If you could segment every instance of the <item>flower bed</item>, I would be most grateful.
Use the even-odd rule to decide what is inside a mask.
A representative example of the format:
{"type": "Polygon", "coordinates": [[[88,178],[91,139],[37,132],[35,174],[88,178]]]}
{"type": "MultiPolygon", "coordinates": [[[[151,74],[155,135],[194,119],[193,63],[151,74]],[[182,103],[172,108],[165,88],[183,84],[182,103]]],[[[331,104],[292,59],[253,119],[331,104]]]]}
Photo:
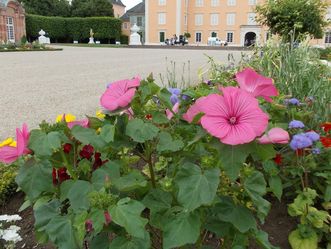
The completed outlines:
{"type": "Polygon", "coordinates": [[[40,44],[37,42],[32,42],[34,43],[14,44],[16,43],[0,44],[0,52],[20,52],[39,51],[59,51],[64,50],[59,48],[54,48],[40,44]]]}
{"type": "Polygon", "coordinates": [[[60,115],[55,124],[41,123],[40,129],[29,131],[26,125],[16,131],[16,144],[11,138],[0,145],[0,161],[9,164],[16,163],[21,167],[15,181],[26,196],[25,207],[32,206],[34,211],[36,235],[41,242],[51,241],[59,248],[140,248],[176,248],[190,246],[197,248],[213,248],[220,246],[227,248],[248,248],[251,243],[258,244],[260,248],[277,248],[268,241],[268,235],[261,226],[270,212],[271,204],[266,196],[273,196],[282,202],[284,196],[290,201],[287,213],[298,220],[298,226],[290,233],[289,242],[294,249],[328,247],[330,243],[330,218],[331,180],[330,157],[331,124],[325,120],[314,126],[314,99],[308,97],[296,99],[279,93],[272,79],[261,75],[250,68],[239,68],[221,75],[222,81],[216,77],[197,86],[184,89],[159,87],[151,77],[143,81],[138,77],[109,84],[100,100],[103,110],[95,116],[76,121],[74,115],[66,114],[60,115]]]}

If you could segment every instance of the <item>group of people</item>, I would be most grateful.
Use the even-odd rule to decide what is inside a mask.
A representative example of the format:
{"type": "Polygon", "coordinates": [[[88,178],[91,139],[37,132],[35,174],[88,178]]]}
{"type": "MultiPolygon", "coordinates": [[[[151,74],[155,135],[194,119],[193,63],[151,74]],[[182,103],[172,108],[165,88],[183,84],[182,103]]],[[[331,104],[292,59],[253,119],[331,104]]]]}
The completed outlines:
{"type": "Polygon", "coordinates": [[[165,41],[166,45],[174,45],[178,44],[178,38],[176,34],[174,34],[172,38],[168,39],[168,37],[165,41]]]}

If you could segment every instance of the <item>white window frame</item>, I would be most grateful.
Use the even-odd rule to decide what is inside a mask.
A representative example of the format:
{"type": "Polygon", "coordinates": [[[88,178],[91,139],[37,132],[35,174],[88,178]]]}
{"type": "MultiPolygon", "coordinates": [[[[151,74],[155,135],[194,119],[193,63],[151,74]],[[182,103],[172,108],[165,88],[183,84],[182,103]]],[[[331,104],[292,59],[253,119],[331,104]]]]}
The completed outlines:
{"type": "Polygon", "coordinates": [[[161,25],[165,25],[166,23],[166,13],[164,12],[159,12],[158,15],[158,24],[161,25]]]}
{"type": "Polygon", "coordinates": [[[226,41],[229,43],[233,43],[234,37],[234,32],[232,31],[228,31],[226,34],[226,41]],[[229,39],[229,35],[231,34],[231,39],[229,39]]]}
{"type": "Polygon", "coordinates": [[[250,25],[255,25],[257,24],[255,18],[256,18],[256,14],[255,12],[251,12],[247,14],[247,24],[250,25]]]}
{"type": "Polygon", "coordinates": [[[227,5],[230,6],[236,6],[236,0],[227,0],[227,5]]]}
{"type": "Polygon", "coordinates": [[[188,24],[188,19],[187,15],[184,15],[184,25],[187,26],[188,24]]]}
{"type": "Polygon", "coordinates": [[[220,4],[219,0],[211,0],[211,6],[214,7],[218,7],[220,4]]]}
{"type": "Polygon", "coordinates": [[[195,14],[195,25],[198,26],[202,26],[203,24],[203,14],[195,14]]]}
{"type": "Polygon", "coordinates": [[[196,0],[196,7],[203,7],[204,5],[204,0],[196,0]]]}
{"type": "Polygon", "coordinates": [[[248,5],[256,5],[257,4],[257,0],[248,0],[248,5]]]}
{"type": "Polygon", "coordinates": [[[219,14],[217,13],[211,13],[210,16],[210,24],[211,26],[215,26],[219,25],[219,14]]]}
{"type": "Polygon", "coordinates": [[[331,31],[327,31],[325,32],[325,36],[324,43],[327,44],[331,44],[331,31]]]}
{"type": "Polygon", "coordinates": [[[201,43],[202,41],[202,32],[200,31],[196,31],[195,34],[195,42],[197,43],[201,43]],[[200,39],[196,39],[198,38],[198,34],[200,34],[200,39]]]}
{"type": "Polygon", "coordinates": [[[159,6],[165,6],[166,4],[166,0],[159,0],[159,6]]]}
{"type": "Polygon", "coordinates": [[[226,21],[228,26],[236,25],[235,24],[236,14],[234,13],[227,13],[226,21]]]}
{"type": "Polygon", "coordinates": [[[7,40],[11,42],[15,42],[15,35],[14,18],[9,16],[7,17],[6,18],[6,26],[7,40]]]}

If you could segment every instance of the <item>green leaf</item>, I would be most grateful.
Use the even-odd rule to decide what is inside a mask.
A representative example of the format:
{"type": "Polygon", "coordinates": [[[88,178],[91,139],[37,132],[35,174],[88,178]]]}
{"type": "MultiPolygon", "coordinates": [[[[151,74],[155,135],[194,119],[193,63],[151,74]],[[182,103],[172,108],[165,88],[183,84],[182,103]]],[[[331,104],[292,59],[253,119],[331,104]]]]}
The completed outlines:
{"type": "Polygon", "coordinates": [[[94,232],[97,234],[101,232],[103,229],[105,222],[105,218],[104,211],[99,209],[92,209],[89,215],[90,219],[92,220],[94,232]]]}
{"type": "Polygon", "coordinates": [[[132,119],[134,120],[130,120],[126,128],[126,134],[130,137],[135,141],[140,143],[144,143],[146,141],[151,140],[156,137],[159,131],[157,127],[150,123],[144,123],[144,121],[140,119],[132,119]]]}
{"type": "Polygon", "coordinates": [[[67,180],[63,182],[60,186],[60,200],[61,202],[65,201],[68,197],[68,193],[74,183],[74,180],[67,180]]]}
{"type": "Polygon", "coordinates": [[[168,109],[172,109],[173,106],[170,100],[171,96],[171,93],[167,90],[169,89],[164,88],[160,91],[159,96],[159,97],[163,105],[164,104],[168,109]]]}
{"type": "Polygon", "coordinates": [[[79,247],[76,242],[75,236],[74,234],[73,225],[69,217],[63,216],[56,216],[49,222],[45,229],[51,241],[54,242],[59,249],[78,249],[79,247]]]}
{"type": "Polygon", "coordinates": [[[169,121],[164,113],[158,112],[159,111],[155,111],[151,112],[153,122],[157,124],[164,124],[169,123],[169,121]]]}
{"type": "Polygon", "coordinates": [[[92,240],[90,244],[90,249],[104,249],[102,248],[108,249],[109,247],[110,240],[109,237],[108,232],[104,232],[96,235],[92,240]]]}
{"type": "Polygon", "coordinates": [[[120,191],[124,192],[128,192],[136,189],[143,188],[147,186],[147,182],[144,176],[137,170],[133,170],[133,171],[126,175],[121,177],[114,181],[114,184],[116,188],[120,191]]]}
{"type": "Polygon", "coordinates": [[[40,206],[34,210],[35,223],[35,227],[38,231],[42,231],[46,229],[44,227],[49,223],[51,219],[59,215],[60,210],[60,206],[61,204],[59,200],[55,199],[50,202],[40,206]]]}
{"type": "Polygon", "coordinates": [[[272,245],[269,241],[268,237],[268,233],[265,232],[261,230],[256,230],[258,231],[254,231],[253,236],[254,234],[255,239],[260,246],[264,249],[279,249],[279,248],[272,245]]]}
{"type": "Polygon", "coordinates": [[[227,197],[224,197],[220,199],[220,201],[215,206],[214,211],[215,209],[214,213],[216,213],[218,218],[222,221],[228,222],[230,223],[237,229],[242,233],[246,233],[247,232],[251,229],[255,229],[256,227],[256,222],[254,217],[252,213],[248,208],[241,206],[235,204],[231,199],[227,197]]]}
{"type": "Polygon", "coordinates": [[[255,151],[256,155],[258,156],[260,160],[265,161],[271,160],[271,159],[275,158],[277,152],[276,151],[274,148],[273,144],[260,144],[256,143],[255,146],[256,146],[255,151]]]}
{"type": "Polygon", "coordinates": [[[172,199],[173,199],[171,194],[160,189],[152,189],[145,197],[142,202],[143,202],[144,205],[151,210],[156,212],[160,212],[165,211],[171,208],[172,199]]]}
{"type": "Polygon", "coordinates": [[[310,236],[308,237],[303,238],[300,234],[300,233],[299,229],[292,231],[289,236],[289,242],[292,248],[293,249],[317,249],[318,247],[318,235],[315,233],[317,232],[311,232],[310,236]]]}
{"type": "Polygon", "coordinates": [[[198,213],[182,212],[166,220],[169,221],[164,225],[163,229],[163,237],[164,235],[163,244],[163,248],[166,249],[180,247],[187,244],[192,244],[196,242],[199,237],[200,233],[200,229],[201,223],[198,213]]]}
{"type": "Polygon", "coordinates": [[[144,239],[132,237],[133,238],[129,239],[125,237],[118,237],[114,239],[111,243],[109,247],[109,249],[150,249],[150,237],[148,232],[145,232],[145,237],[144,239]]]}
{"type": "Polygon", "coordinates": [[[281,200],[283,189],[281,178],[278,176],[273,176],[269,178],[269,185],[271,190],[275,195],[278,199],[280,202],[281,200]]]}
{"type": "Polygon", "coordinates": [[[87,210],[91,206],[90,205],[88,197],[88,193],[90,193],[92,189],[92,187],[90,183],[86,181],[78,180],[73,184],[68,192],[68,196],[67,196],[70,202],[72,209],[76,212],[83,210],[87,210]]]}
{"type": "Polygon", "coordinates": [[[166,151],[171,152],[175,152],[180,150],[183,148],[184,144],[181,140],[174,140],[168,132],[161,132],[159,135],[159,141],[157,145],[157,151],[160,152],[164,152],[166,151]]]}
{"type": "Polygon", "coordinates": [[[108,162],[105,164],[100,168],[93,172],[91,181],[94,188],[94,189],[98,191],[99,190],[105,186],[107,178],[109,178],[110,182],[112,183],[116,181],[120,176],[120,165],[117,163],[113,161],[109,162],[108,162]]]}
{"type": "Polygon", "coordinates": [[[328,185],[326,188],[325,192],[324,193],[324,201],[327,202],[331,201],[331,185],[328,185]]]}
{"type": "Polygon", "coordinates": [[[78,140],[84,144],[90,144],[98,150],[103,150],[106,145],[105,141],[100,137],[102,136],[97,135],[95,130],[89,128],[85,128],[80,126],[74,126],[71,130],[73,136],[78,140]]]}
{"type": "Polygon", "coordinates": [[[154,95],[160,90],[160,87],[153,82],[151,81],[142,81],[140,86],[138,89],[139,92],[141,97],[141,101],[144,103],[154,95]]]}
{"type": "Polygon", "coordinates": [[[47,134],[39,130],[33,130],[30,135],[29,142],[29,148],[34,151],[34,153],[38,156],[50,156],[57,150],[61,147],[61,134],[58,132],[51,132],[47,134]]]}
{"type": "Polygon", "coordinates": [[[145,238],[145,225],[147,224],[148,220],[140,216],[141,212],[145,209],[145,206],[140,202],[133,200],[129,198],[125,198],[120,200],[117,204],[109,209],[109,212],[114,222],[119,225],[125,228],[128,233],[135,237],[143,239],[145,238]]]}
{"type": "Polygon", "coordinates": [[[176,176],[175,181],[179,188],[178,195],[178,201],[185,207],[190,210],[194,210],[202,205],[206,205],[211,204],[215,197],[219,181],[220,169],[212,169],[206,170],[202,172],[199,166],[191,163],[185,163],[180,169],[176,176]]]}
{"type": "Polygon", "coordinates": [[[233,146],[218,143],[218,146],[221,164],[227,175],[230,179],[232,181],[236,180],[239,176],[239,173],[242,166],[252,149],[252,144],[249,144],[233,146]]]}
{"type": "Polygon", "coordinates": [[[83,245],[84,239],[86,232],[85,223],[87,219],[87,212],[85,211],[81,213],[74,216],[73,226],[74,230],[75,237],[77,240],[78,244],[83,245]]]}
{"type": "Polygon", "coordinates": [[[54,187],[52,183],[52,166],[49,161],[39,161],[37,162],[33,160],[29,160],[21,167],[16,178],[17,185],[21,188],[31,201],[32,201],[39,197],[40,194],[44,192],[48,193],[52,193],[54,191],[54,187]]]}
{"type": "Polygon", "coordinates": [[[101,130],[100,135],[103,140],[108,143],[114,141],[115,131],[116,130],[114,125],[107,124],[101,128],[101,130]]]}

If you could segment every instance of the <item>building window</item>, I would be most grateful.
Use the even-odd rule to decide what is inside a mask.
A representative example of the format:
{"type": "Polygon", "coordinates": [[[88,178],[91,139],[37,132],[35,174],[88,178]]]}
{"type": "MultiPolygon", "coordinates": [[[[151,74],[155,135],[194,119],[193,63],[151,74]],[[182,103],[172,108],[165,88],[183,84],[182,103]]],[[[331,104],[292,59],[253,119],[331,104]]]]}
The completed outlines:
{"type": "Polygon", "coordinates": [[[196,0],[196,7],[203,7],[203,0],[196,0]]]}
{"type": "Polygon", "coordinates": [[[202,33],[200,32],[196,32],[195,36],[196,34],[196,39],[195,39],[197,43],[202,41],[202,33]]]}
{"type": "Polygon", "coordinates": [[[325,34],[325,43],[327,44],[331,44],[331,31],[327,32],[325,34]]]}
{"type": "Polygon", "coordinates": [[[7,31],[7,37],[8,41],[13,42],[15,42],[14,25],[14,22],[13,17],[7,17],[6,21],[7,31]]]}
{"type": "Polygon", "coordinates": [[[233,41],[233,37],[234,33],[232,32],[227,32],[227,41],[228,43],[232,43],[233,41]]]}
{"type": "Polygon", "coordinates": [[[228,13],[227,16],[227,25],[235,25],[235,13],[228,13]]]}
{"type": "Polygon", "coordinates": [[[212,32],[211,35],[211,37],[217,37],[217,32],[212,32]]]}
{"type": "Polygon", "coordinates": [[[160,32],[159,33],[159,40],[161,43],[165,42],[165,33],[166,32],[162,31],[160,32]]]}
{"type": "Polygon", "coordinates": [[[256,5],[257,4],[257,0],[248,0],[248,4],[251,5],[256,5]]]}
{"type": "Polygon", "coordinates": [[[184,25],[187,25],[187,15],[184,15],[184,25]]]}
{"type": "Polygon", "coordinates": [[[129,23],[125,22],[123,24],[123,29],[128,29],[128,24],[129,23]]]}
{"type": "Polygon", "coordinates": [[[159,25],[163,25],[166,24],[166,13],[158,13],[158,23],[159,25]]]}
{"type": "Polygon", "coordinates": [[[137,17],[137,26],[142,27],[143,25],[143,19],[140,15],[140,17],[137,17]]]}
{"type": "Polygon", "coordinates": [[[248,13],[248,25],[256,25],[256,13],[248,13]]]}
{"type": "Polygon", "coordinates": [[[159,5],[166,5],[166,0],[159,0],[159,5]]]}
{"type": "Polygon", "coordinates": [[[219,5],[219,0],[212,0],[211,2],[211,6],[214,7],[220,6],[219,5]]]}
{"type": "Polygon", "coordinates": [[[227,3],[228,6],[235,6],[236,4],[236,0],[228,0],[227,3]]]}
{"type": "Polygon", "coordinates": [[[210,24],[214,26],[219,24],[219,14],[211,14],[210,17],[210,24]]]}
{"type": "Polygon", "coordinates": [[[203,25],[203,15],[201,14],[196,14],[195,17],[195,24],[196,26],[200,26],[203,25]]]}

